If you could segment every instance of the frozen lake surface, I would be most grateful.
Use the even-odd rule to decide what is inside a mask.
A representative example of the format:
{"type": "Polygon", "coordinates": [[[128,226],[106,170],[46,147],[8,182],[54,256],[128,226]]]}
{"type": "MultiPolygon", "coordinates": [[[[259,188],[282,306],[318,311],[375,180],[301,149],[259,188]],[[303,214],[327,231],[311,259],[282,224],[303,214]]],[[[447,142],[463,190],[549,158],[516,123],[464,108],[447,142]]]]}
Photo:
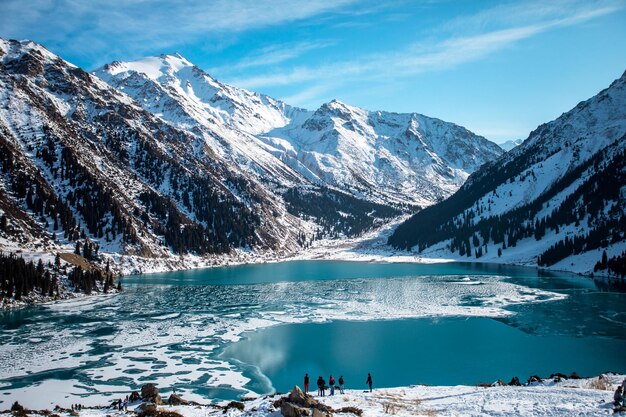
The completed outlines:
{"type": "Polygon", "coordinates": [[[626,372],[626,294],[585,278],[563,274],[545,274],[534,269],[476,264],[388,264],[330,261],[296,261],[282,263],[240,266],[129,277],[123,277],[124,293],[109,297],[94,297],[0,313],[0,410],[16,399],[32,408],[51,408],[56,404],[101,404],[123,396],[147,382],[155,382],[166,395],[174,388],[186,398],[208,403],[209,399],[231,399],[250,392],[284,391],[300,381],[305,371],[314,377],[343,374],[352,388],[362,388],[367,372],[373,373],[377,387],[417,384],[471,384],[509,378],[556,372],[594,374],[606,371],[626,372]]]}

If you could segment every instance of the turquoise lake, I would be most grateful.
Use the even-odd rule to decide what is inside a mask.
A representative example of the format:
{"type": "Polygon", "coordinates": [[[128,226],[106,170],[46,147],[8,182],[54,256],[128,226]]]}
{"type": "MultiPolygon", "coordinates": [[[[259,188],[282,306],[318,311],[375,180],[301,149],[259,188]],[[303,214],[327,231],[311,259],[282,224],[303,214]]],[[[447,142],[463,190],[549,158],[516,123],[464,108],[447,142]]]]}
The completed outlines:
{"type": "Polygon", "coordinates": [[[185,397],[203,402],[290,389],[295,384],[301,384],[305,371],[313,378],[344,375],[349,388],[365,389],[365,376],[371,371],[376,387],[422,384],[474,384],[517,376],[523,381],[535,374],[546,376],[555,372],[595,375],[607,371],[626,373],[626,292],[593,279],[566,274],[548,273],[529,268],[476,264],[390,264],[329,261],[296,261],[123,277],[124,292],[115,296],[86,298],[0,313],[0,410],[17,399],[31,407],[46,408],[55,404],[102,404],[125,395],[147,382],[155,382],[166,396],[174,388],[185,397]]]}

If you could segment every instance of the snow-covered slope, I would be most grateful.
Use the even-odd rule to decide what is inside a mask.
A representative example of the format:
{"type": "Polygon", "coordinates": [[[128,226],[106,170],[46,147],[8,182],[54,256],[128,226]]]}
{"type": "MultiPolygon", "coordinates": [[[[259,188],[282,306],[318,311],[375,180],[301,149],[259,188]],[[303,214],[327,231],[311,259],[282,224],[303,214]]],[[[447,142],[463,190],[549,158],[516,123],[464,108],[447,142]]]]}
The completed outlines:
{"type": "MultiPolygon", "coordinates": [[[[569,416],[590,417],[610,415],[614,412],[613,393],[626,376],[610,373],[596,377],[577,379],[545,380],[521,386],[509,386],[495,383],[491,386],[436,386],[416,385],[405,387],[375,389],[371,392],[357,389],[346,389],[343,394],[337,392],[334,396],[319,397],[314,389],[307,400],[309,407],[284,407],[285,412],[304,411],[312,415],[338,415],[348,417],[378,417],[388,415],[402,417],[425,416],[458,417],[478,416],[483,417],[523,416],[544,417],[562,417],[569,416]],[[328,414],[320,412],[321,408],[334,411],[328,414]]],[[[206,404],[206,399],[201,397],[196,399],[199,404],[181,405],[162,405],[157,407],[156,415],[179,415],[183,417],[217,417],[226,415],[230,417],[281,417],[281,403],[290,401],[289,395],[277,394],[258,396],[250,394],[241,402],[224,401],[206,404]]],[[[4,398],[7,407],[15,401],[27,409],[19,413],[24,417],[39,416],[42,412],[30,410],[49,408],[59,405],[54,412],[61,417],[126,417],[129,413],[109,405],[112,401],[110,397],[99,406],[88,406],[76,411],[65,408],[70,401],[53,401],[45,395],[32,395],[32,392],[44,392],[42,387],[37,391],[29,386],[13,395],[4,398]]],[[[46,386],[57,395],[65,395],[64,381],[57,381],[46,386]]],[[[128,404],[128,411],[143,412],[142,400],[128,404]]],[[[171,394],[169,390],[161,388],[160,393],[165,401],[171,394]]],[[[12,417],[16,412],[6,411],[0,412],[0,417],[12,417]]],[[[185,401],[194,400],[183,395],[185,401]]],[[[124,396],[125,391],[121,390],[120,398],[124,396]]],[[[81,398],[83,404],[89,399],[81,398]]]]}
{"type": "Polygon", "coordinates": [[[0,174],[0,213],[8,218],[7,227],[0,231],[4,250],[15,248],[45,249],[71,252],[76,242],[95,242],[101,251],[116,255],[135,255],[147,258],[175,258],[174,254],[216,255],[230,253],[233,249],[291,251],[299,247],[297,240],[302,221],[286,212],[285,206],[237,165],[214,157],[199,137],[176,128],[138,106],[133,99],[97,78],[70,64],[35,43],[0,40],[0,143],[2,163],[0,174]]]}
{"type": "Polygon", "coordinates": [[[197,123],[213,125],[218,124],[226,125],[253,134],[261,133],[276,127],[283,126],[307,111],[293,107],[264,95],[237,88],[221,83],[178,54],[149,57],[130,62],[113,62],[94,72],[98,77],[111,84],[118,87],[138,101],[144,108],[168,121],[183,124],[187,122],[192,127],[197,123]]]}
{"type": "Polygon", "coordinates": [[[486,162],[497,158],[503,152],[497,145],[457,125],[417,114],[403,114],[364,110],[335,100],[322,106],[302,123],[292,123],[284,127],[276,129],[259,138],[272,145],[280,144],[284,150],[280,156],[306,175],[337,187],[348,189],[367,198],[377,198],[384,201],[407,202],[424,206],[430,205],[450,195],[464,183],[468,176],[486,162]]]}
{"type": "Polygon", "coordinates": [[[0,251],[26,250],[34,253],[73,252],[77,244],[97,247],[93,262],[104,262],[106,258],[128,265],[128,259],[151,270],[191,266],[178,255],[202,257],[197,266],[213,262],[219,257],[262,253],[282,258],[310,245],[313,239],[356,237],[420,205],[432,204],[456,190],[470,173],[502,152],[497,146],[458,126],[415,114],[406,115],[366,111],[332,101],[314,112],[292,107],[278,100],[220,83],[179,55],[163,55],[127,63],[115,62],[90,75],[33,42],[0,40],[0,218],[0,251]]]}
{"type": "Polygon", "coordinates": [[[620,255],[626,246],[626,73],[608,88],[551,122],[540,126],[519,146],[477,171],[456,194],[449,199],[418,214],[399,227],[390,240],[394,246],[408,248],[416,246],[426,254],[449,257],[451,253],[479,257],[483,260],[502,260],[591,272],[605,249],[609,258],[620,255]]]}
{"type": "Polygon", "coordinates": [[[211,149],[224,158],[231,158],[261,178],[270,178],[283,185],[309,184],[340,189],[365,200],[426,206],[441,200],[455,191],[475,169],[503,153],[499,147],[459,126],[416,114],[398,114],[366,111],[335,101],[325,104],[313,112],[293,107],[269,97],[220,83],[179,55],[163,55],[130,62],[114,62],[94,72],[98,77],[128,94],[147,110],[177,127],[201,134],[211,149]]]}
{"type": "Polygon", "coordinates": [[[498,145],[506,151],[509,151],[518,146],[522,144],[524,140],[522,139],[518,139],[514,140],[509,140],[498,145]]]}
{"type": "Polygon", "coordinates": [[[266,150],[264,145],[256,140],[254,135],[286,124],[307,114],[305,110],[292,107],[266,96],[229,86],[219,82],[177,54],[145,58],[130,62],[114,62],[95,71],[94,74],[114,87],[130,96],[145,109],[166,122],[195,136],[206,143],[207,148],[218,158],[229,161],[246,170],[249,175],[285,186],[294,186],[307,181],[266,150]]]}

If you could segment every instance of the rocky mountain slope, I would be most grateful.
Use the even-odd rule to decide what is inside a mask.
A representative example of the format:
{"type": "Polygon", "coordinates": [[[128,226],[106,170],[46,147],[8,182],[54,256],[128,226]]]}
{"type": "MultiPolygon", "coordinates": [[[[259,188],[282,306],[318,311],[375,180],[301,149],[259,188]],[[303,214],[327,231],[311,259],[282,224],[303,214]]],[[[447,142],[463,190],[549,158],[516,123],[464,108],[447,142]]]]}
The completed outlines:
{"type": "Polygon", "coordinates": [[[204,265],[229,257],[268,254],[279,258],[306,248],[313,239],[355,237],[406,212],[431,204],[452,193],[473,170],[502,152],[497,146],[456,125],[414,114],[407,115],[365,111],[334,101],[313,112],[293,107],[269,97],[222,84],[178,55],[164,55],[127,63],[115,62],[91,74],[67,62],[34,42],[0,40],[0,250],[50,258],[50,254],[74,252],[86,261],[103,266],[107,260],[130,271],[179,268],[204,265]]]}
{"type": "Polygon", "coordinates": [[[176,127],[199,133],[220,156],[232,159],[266,182],[274,181],[279,185],[311,184],[316,186],[343,190],[360,199],[386,204],[427,206],[449,196],[464,182],[468,175],[484,163],[500,155],[502,151],[499,147],[459,126],[417,114],[399,114],[383,112],[370,112],[335,101],[322,105],[315,113],[293,107],[272,98],[220,83],[179,55],[163,55],[130,62],[114,62],[94,72],[99,77],[130,96],[147,110],[176,127]]]}
{"type": "Polygon", "coordinates": [[[356,195],[375,200],[428,206],[452,194],[467,179],[468,175],[486,162],[496,158],[502,153],[502,149],[484,138],[476,135],[462,127],[418,114],[403,114],[364,110],[335,100],[323,105],[302,123],[293,123],[274,130],[260,137],[267,145],[282,146],[281,159],[288,161],[291,166],[301,166],[300,171],[307,176],[339,188],[351,190],[356,195]]]}
{"type": "Polygon", "coordinates": [[[60,245],[95,242],[100,251],[152,258],[184,253],[207,254],[227,253],[234,248],[252,248],[272,250],[292,250],[296,247],[301,220],[287,213],[283,205],[236,166],[217,159],[203,140],[173,127],[135,104],[132,99],[95,77],[68,63],[33,42],[0,41],[0,143],[2,159],[2,173],[0,182],[3,222],[2,237],[18,247],[30,245],[43,250],[54,250],[60,245]]]}
{"type": "MultiPolygon", "coordinates": [[[[389,243],[400,248],[413,248],[427,256],[459,258],[464,257],[492,261],[518,262],[586,272],[606,270],[611,263],[617,267],[626,247],[626,72],[608,88],[549,123],[540,126],[519,146],[475,172],[452,197],[417,214],[401,225],[389,239],[389,243]]],[[[613,273],[624,273],[614,268],[613,273]]]]}

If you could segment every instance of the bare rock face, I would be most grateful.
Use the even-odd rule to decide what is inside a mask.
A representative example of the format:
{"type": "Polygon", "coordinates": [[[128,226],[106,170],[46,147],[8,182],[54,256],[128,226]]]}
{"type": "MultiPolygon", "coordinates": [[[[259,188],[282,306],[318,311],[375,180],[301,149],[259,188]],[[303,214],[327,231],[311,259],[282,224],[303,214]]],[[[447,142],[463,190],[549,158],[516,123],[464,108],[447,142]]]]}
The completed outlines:
{"type": "Polygon", "coordinates": [[[156,405],[152,403],[141,403],[137,408],[137,409],[146,414],[151,414],[156,413],[157,409],[156,405]]]}
{"type": "Polygon", "coordinates": [[[326,405],[321,403],[317,400],[306,394],[297,386],[295,386],[288,396],[280,401],[280,409],[284,417],[299,417],[303,416],[322,417],[332,417],[332,408],[326,405]]]}
{"type": "Polygon", "coordinates": [[[157,405],[163,404],[162,400],[159,394],[159,392],[155,385],[151,383],[149,383],[142,386],[141,391],[141,397],[143,401],[151,402],[157,405]]]}
{"type": "Polygon", "coordinates": [[[170,405],[189,405],[189,401],[185,400],[180,396],[179,395],[172,393],[168,399],[167,403],[170,405]]]}
{"type": "Polygon", "coordinates": [[[11,411],[18,411],[16,412],[24,411],[25,409],[23,406],[16,401],[15,401],[11,408],[11,411]]]}
{"type": "Polygon", "coordinates": [[[310,416],[310,412],[309,409],[301,407],[295,404],[289,402],[283,401],[280,407],[281,414],[285,417],[297,417],[310,416]]]}
{"type": "Polygon", "coordinates": [[[312,413],[312,417],[332,417],[332,413],[325,411],[320,410],[316,408],[314,408],[312,413]]]}

